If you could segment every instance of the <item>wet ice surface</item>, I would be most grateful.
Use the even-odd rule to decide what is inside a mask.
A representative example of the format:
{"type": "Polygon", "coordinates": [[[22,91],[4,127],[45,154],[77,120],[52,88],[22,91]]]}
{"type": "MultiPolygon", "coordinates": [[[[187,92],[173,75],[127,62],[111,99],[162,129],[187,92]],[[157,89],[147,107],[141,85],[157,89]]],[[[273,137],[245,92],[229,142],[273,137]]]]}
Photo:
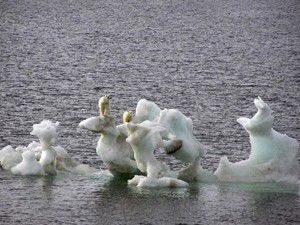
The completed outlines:
{"type": "MultiPolygon", "coordinates": [[[[193,119],[195,136],[210,149],[203,161],[204,168],[215,170],[221,156],[228,155],[229,160],[234,162],[247,158],[250,151],[248,135],[236,121],[239,116],[252,116],[256,111],[252,101],[258,94],[267,102],[274,112],[274,129],[300,140],[299,123],[300,103],[299,76],[299,16],[300,6],[298,0],[278,1],[208,1],[100,1],[8,1],[0,1],[0,117],[0,147],[26,145],[36,139],[30,135],[32,124],[48,119],[61,122],[57,143],[66,148],[71,155],[97,168],[103,167],[95,152],[97,136],[76,127],[82,119],[98,114],[97,99],[104,94],[112,94],[112,112],[120,123],[123,111],[134,108],[141,97],[155,102],[162,108],[176,108],[193,119]]],[[[249,224],[296,224],[300,222],[299,210],[299,198],[294,187],[283,187],[279,185],[213,184],[197,184],[186,190],[138,190],[108,179],[72,176],[60,176],[56,178],[30,178],[13,176],[0,170],[0,223],[14,224],[19,221],[23,224],[56,223],[107,224],[210,224],[244,223],[249,224]]],[[[180,163],[160,155],[174,169],[180,169],[180,163]]]]}

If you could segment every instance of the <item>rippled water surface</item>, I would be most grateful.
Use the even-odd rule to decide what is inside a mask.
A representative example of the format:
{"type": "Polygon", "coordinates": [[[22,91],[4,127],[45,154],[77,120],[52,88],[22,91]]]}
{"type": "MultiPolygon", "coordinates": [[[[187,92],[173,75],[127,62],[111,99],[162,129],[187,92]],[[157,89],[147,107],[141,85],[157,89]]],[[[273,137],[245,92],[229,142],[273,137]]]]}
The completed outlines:
{"type": "MultiPolygon", "coordinates": [[[[26,145],[35,139],[30,133],[33,124],[45,119],[61,122],[57,142],[82,162],[97,168],[105,168],[94,152],[98,136],[76,128],[82,119],[98,114],[97,101],[102,94],[112,94],[112,112],[120,123],[123,110],[134,109],[140,97],[154,101],[162,108],[176,108],[193,119],[196,138],[210,148],[202,163],[206,169],[215,170],[221,156],[226,155],[233,162],[248,158],[250,147],[247,134],[235,120],[241,116],[251,116],[256,112],[252,99],[259,95],[273,108],[275,119],[274,128],[299,140],[300,85],[300,4],[298,0],[241,0],[157,1],[48,0],[0,0],[0,117],[0,147],[26,145]]],[[[106,175],[90,177],[61,174],[55,178],[17,177],[0,169],[0,224],[232,224],[300,224],[300,202],[297,187],[271,184],[195,184],[186,189],[141,190],[127,187],[126,182],[109,179],[106,175]]],[[[181,164],[161,154],[162,159],[169,163],[172,169],[179,169],[181,164]]]]}

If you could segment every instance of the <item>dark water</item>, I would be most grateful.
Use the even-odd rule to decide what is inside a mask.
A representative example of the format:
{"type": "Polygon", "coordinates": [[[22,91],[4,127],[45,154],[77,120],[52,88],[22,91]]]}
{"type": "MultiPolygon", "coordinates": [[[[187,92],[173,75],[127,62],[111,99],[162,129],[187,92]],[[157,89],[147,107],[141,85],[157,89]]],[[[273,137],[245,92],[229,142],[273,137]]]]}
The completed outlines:
{"type": "MultiPolygon", "coordinates": [[[[248,157],[250,149],[246,132],[235,121],[240,116],[252,116],[256,111],[252,101],[259,94],[273,109],[275,118],[274,129],[300,140],[299,123],[300,103],[300,2],[296,0],[242,0],[162,1],[40,0],[26,0],[22,1],[0,0],[0,117],[0,148],[9,145],[26,145],[36,139],[29,134],[33,123],[46,119],[61,122],[58,143],[82,162],[98,168],[104,168],[95,152],[97,136],[78,129],[77,124],[83,119],[98,114],[97,101],[102,94],[113,94],[112,112],[120,123],[123,110],[134,109],[140,97],[154,101],[162,108],[177,108],[193,119],[196,138],[211,148],[203,160],[203,167],[215,171],[221,156],[227,155],[231,161],[238,161],[248,157]]],[[[84,177],[72,175],[61,175],[55,178],[40,178],[12,176],[4,171],[0,171],[0,224],[246,224],[300,224],[300,202],[296,187],[270,184],[195,184],[186,190],[140,190],[127,187],[125,182],[110,180],[106,177],[84,177]]],[[[160,155],[174,169],[178,169],[180,164],[160,155]]]]}

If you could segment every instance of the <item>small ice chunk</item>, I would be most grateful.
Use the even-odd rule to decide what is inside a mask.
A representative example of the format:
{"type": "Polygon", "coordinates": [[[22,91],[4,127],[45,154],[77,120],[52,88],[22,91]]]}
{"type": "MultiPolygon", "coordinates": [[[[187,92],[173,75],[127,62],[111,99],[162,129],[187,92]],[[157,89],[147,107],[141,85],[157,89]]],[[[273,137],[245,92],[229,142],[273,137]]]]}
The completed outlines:
{"type": "Polygon", "coordinates": [[[6,146],[0,150],[0,161],[2,161],[4,157],[8,154],[10,154],[10,153],[15,151],[11,145],[7,145],[9,146],[6,146]]]}
{"type": "Polygon", "coordinates": [[[79,125],[80,128],[85,129],[92,131],[97,131],[101,130],[101,124],[100,117],[98,116],[96,117],[91,117],[80,122],[79,125]]]}
{"type": "Polygon", "coordinates": [[[151,188],[162,188],[166,187],[171,188],[184,188],[189,186],[188,183],[185,182],[181,180],[175,178],[167,177],[156,178],[141,176],[135,175],[132,179],[128,181],[128,185],[133,186],[151,188]]]}
{"type": "Polygon", "coordinates": [[[90,175],[95,173],[98,171],[94,168],[89,166],[89,165],[84,164],[80,164],[78,165],[72,169],[72,172],[77,174],[86,175],[90,175]]]}
{"type": "Polygon", "coordinates": [[[58,145],[59,146],[55,146],[54,149],[55,150],[57,154],[57,158],[62,158],[60,159],[68,158],[69,156],[68,152],[62,147],[58,145]]]}
{"type": "Polygon", "coordinates": [[[9,145],[5,147],[0,151],[0,163],[3,169],[8,170],[9,170],[16,165],[22,161],[21,153],[12,148],[13,147],[9,145]]]}
{"type": "Polygon", "coordinates": [[[133,122],[138,123],[140,123],[146,120],[153,121],[158,117],[161,110],[154,102],[149,101],[145,99],[141,99],[138,103],[136,109],[135,115],[133,121],[133,122]]]}
{"type": "Polygon", "coordinates": [[[217,178],[213,173],[214,172],[203,169],[199,161],[195,161],[195,162],[190,164],[185,168],[179,171],[178,174],[177,178],[183,180],[187,182],[191,182],[198,181],[210,183],[214,182],[218,179],[217,178]]]}
{"type": "Polygon", "coordinates": [[[33,125],[33,129],[31,133],[29,134],[34,135],[40,139],[40,141],[47,142],[51,145],[54,144],[56,135],[56,130],[59,124],[58,122],[54,123],[48,120],[43,120],[41,123],[33,125]]]}
{"type": "Polygon", "coordinates": [[[22,162],[15,166],[11,168],[11,172],[14,174],[19,175],[42,175],[43,173],[43,169],[40,163],[38,163],[35,157],[34,153],[28,150],[22,153],[22,158],[23,158],[22,162]]]}

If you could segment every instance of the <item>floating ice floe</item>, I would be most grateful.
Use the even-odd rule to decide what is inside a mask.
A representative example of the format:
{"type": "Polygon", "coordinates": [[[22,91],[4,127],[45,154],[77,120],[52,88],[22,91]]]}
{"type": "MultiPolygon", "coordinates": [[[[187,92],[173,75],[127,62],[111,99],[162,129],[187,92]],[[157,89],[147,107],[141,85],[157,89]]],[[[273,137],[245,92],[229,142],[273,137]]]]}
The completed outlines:
{"type": "MultiPolygon", "coordinates": [[[[110,114],[110,104],[108,95],[99,99],[100,115],[80,122],[79,127],[100,134],[96,151],[112,176],[129,175],[132,179],[128,179],[128,185],[142,187],[187,187],[191,181],[215,182],[219,181],[228,182],[286,182],[299,184],[299,174],[300,170],[297,156],[299,148],[297,140],[279,133],[272,128],[274,118],[271,114],[271,108],[260,98],[253,100],[258,112],[251,118],[241,118],[237,120],[250,135],[251,151],[249,159],[234,163],[229,162],[228,157],[222,157],[215,173],[203,169],[200,164],[200,160],[204,156],[206,147],[194,137],[192,120],[176,109],[166,109],[162,110],[154,103],[143,99],[138,102],[135,114],[128,112],[123,113],[123,123],[116,127],[114,118],[110,114]],[[166,154],[175,158],[188,165],[178,172],[171,171],[167,164],[156,158],[155,153],[157,149],[164,150],[166,154]]],[[[20,146],[15,149],[11,146],[7,146],[0,150],[0,164],[2,168],[18,175],[55,175],[62,171],[89,174],[96,172],[96,170],[73,159],[63,147],[55,145],[56,131],[59,124],[45,120],[38,124],[34,124],[31,134],[39,138],[39,142],[33,142],[26,147],[20,146]]]]}
{"type": "Polygon", "coordinates": [[[8,170],[15,174],[20,175],[56,175],[60,171],[66,171],[70,172],[83,174],[95,172],[94,169],[86,165],[80,164],[77,160],[73,159],[63,147],[59,146],[54,146],[55,142],[56,135],[56,131],[58,123],[54,123],[48,120],[43,120],[41,123],[33,125],[33,129],[31,134],[37,136],[40,142],[32,142],[27,147],[19,146],[15,149],[10,145],[3,148],[0,152],[0,164],[3,169],[8,170]]]}
{"type": "Polygon", "coordinates": [[[136,114],[133,121],[138,122],[144,126],[150,127],[154,129],[160,128],[163,132],[164,146],[166,153],[185,163],[188,163],[188,166],[180,171],[179,170],[178,178],[187,181],[193,181],[201,179],[203,170],[200,164],[200,159],[204,156],[205,152],[205,146],[200,143],[195,137],[193,133],[193,124],[191,119],[187,117],[178,110],[176,109],[166,109],[162,110],[154,103],[143,99],[138,102],[136,110],[136,114]]]}
{"type": "Polygon", "coordinates": [[[189,163],[188,167],[179,172],[179,177],[184,180],[188,181],[197,180],[201,177],[203,170],[200,164],[200,159],[204,154],[205,150],[203,145],[197,141],[193,134],[193,127],[191,119],[186,117],[179,111],[174,109],[168,110],[162,110],[154,103],[143,99],[138,102],[134,118],[131,112],[125,112],[123,116],[123,124],[115,126],[113,117],[108,114],[104,115],[104,112],[109,111],[100,107],[108,107],[109,103],[104,104],[99,104],[100,110],[100,116],[88,118],[80,123],[79,127],[101,134],[96,150],[97,153],[112,174],[132,173],[132,175],[143,173],[147,178],[159,179],[163,177],[169,177],[169,169],[166,164],[156,159],[154,155],[154,150],[160,148],[164,149],[167,154],[171,155],[185,163],[189,163]]]}
{"type": "Polygon", "coordinates": [[[11,168],[11,172],[14,174],[19,175],[43,175],[44,173],[44,171],[42,165],[37,161],[33,152],[29,150],[28,150],[22,153],[22,162],[11,168]]]}
{"type": "Polygon", "coordinates": [[[95,117],[89,118],[83,121],[79,125],[79,127],[85,129],[102,134],[101,135],[96,148],[96,152],[107,167],[110,172],[115,175],[126,174],[133,174],[138,173],[137,165],[134,159],[133,152],[130,145],[126,141],[127,137],[122,134],[115,125],[114,120],[111,116],[105,115],[107,116],[102,115],[95,117]]]}
{"type": "Polygon", "coordinates": [[[143,187],[152,188],[168,187],[169,188],[182,188],[187,187],[190,185],[188,183],[179,179],[170,177],[166,177],[156,178],[143,176],[135,175],[132,179],[128,181],[128,185],[131,186],[143,187]]]}
{"type": "Polygon", "coordinates": [[[299,146],[297,140],[289,137],[285,134],[281,134],[272,128],[274,118],[271,114],[271,108],[260,98],[256,98],[254,103],[258,111],[251,119],[242,117],[237,120],[244,128],[248,132],[250,137],[251,151],[249,159],[234,163],[229,162],[226,156],[221,158],[219,165],[215,173],[219,180],[223,181],[238,182],[268,182],[272,181],[297,182],[299,178],[299,173],[300,169],[297,157],[299,146]]]}

